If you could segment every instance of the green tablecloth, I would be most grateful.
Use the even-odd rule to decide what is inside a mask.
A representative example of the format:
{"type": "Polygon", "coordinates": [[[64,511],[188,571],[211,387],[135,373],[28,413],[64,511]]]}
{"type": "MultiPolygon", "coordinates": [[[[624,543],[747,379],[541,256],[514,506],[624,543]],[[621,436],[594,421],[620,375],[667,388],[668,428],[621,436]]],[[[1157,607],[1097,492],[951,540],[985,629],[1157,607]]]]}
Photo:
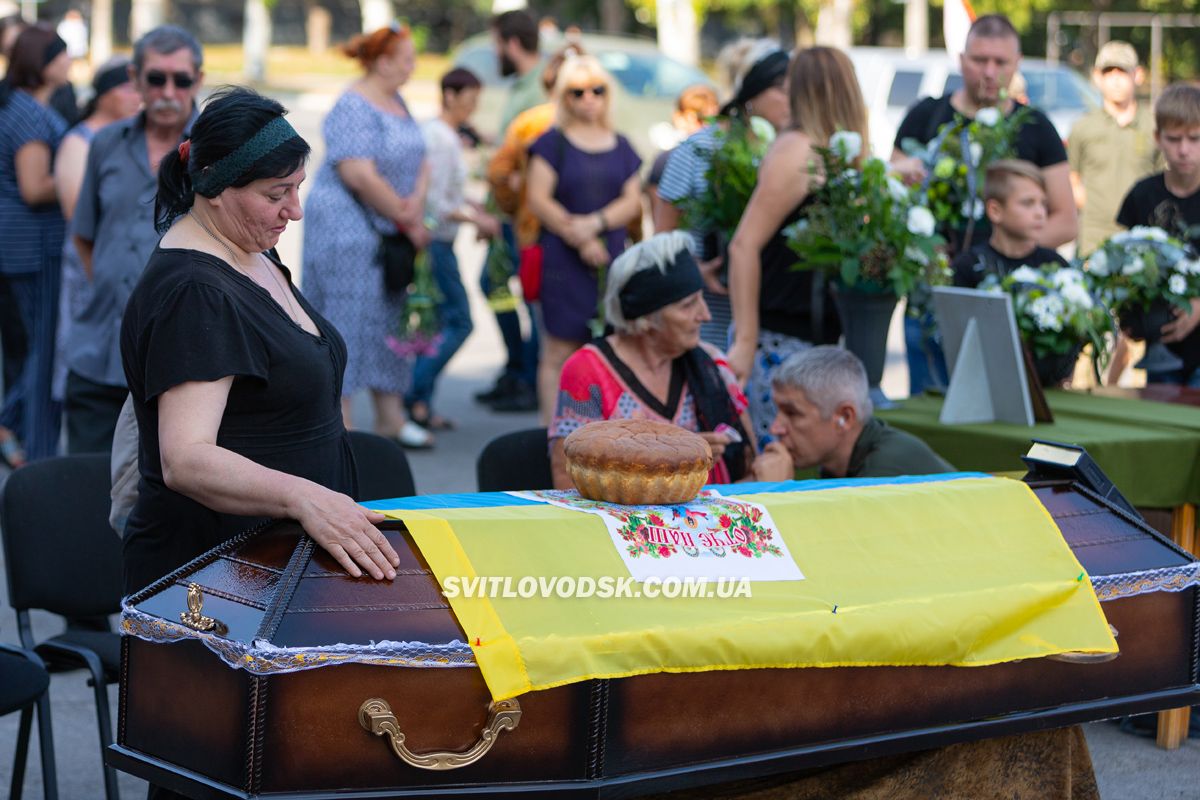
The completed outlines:
{"type": "Polygon", "coordinates": [[[1171,427],[1200,432],[1200,407],[1189,405],[1096,395],[1086,392],[1053,390],[1046,393],[1047,399],[1055,415],[1064,414],[1075,416],[1104,418],[1136,424],[1149,424],[1158,427],[1171,427]]]}
{"type": "Polygon", "coordinates": [[[877,412],[877,416],[896,427],[917,435],[958,469],[994,472],[1021,470],[1024,465],[1018,458],[1026,452],[1033,438],[1083,445],[1126,498],[1139,507],[1175,507],[1186,502],[1200,503],[1200,411],[1194,408],[1154,402],[1090,396],[1081,393],[1049,392],[1048,397],[1056,422],[1029,427],[1002,423],[959,425],[942,425],[938,420],[943,398],[927,395],[901,400],[899,408],[877,412]]]}

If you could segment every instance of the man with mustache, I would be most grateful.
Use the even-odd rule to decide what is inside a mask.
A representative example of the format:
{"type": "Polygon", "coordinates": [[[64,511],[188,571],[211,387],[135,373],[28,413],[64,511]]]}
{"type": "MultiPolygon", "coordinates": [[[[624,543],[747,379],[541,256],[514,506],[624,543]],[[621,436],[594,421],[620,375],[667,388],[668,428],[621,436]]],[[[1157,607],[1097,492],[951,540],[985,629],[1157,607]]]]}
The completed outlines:
{"type": "Polygon", "coordinates": [[[108,452],[111,448],[114,428],[127,392],[119,346],[119,331],[124,307],[158,239],[154,218],[158,166],[163,157],[185,139],[197,114],[195,99],[203,79],[201,46],[191,34],[176,26],[164,25],[147,32],[135,45],[130,75],[143,100],[143,111],[134,117],[105,127],[96,134],[90,150],[71,231],[86,273],[92,282],[91,300],[72,321],[71,334],[66,344],[67,379],[65,405],[69,453],[108,452]]]}

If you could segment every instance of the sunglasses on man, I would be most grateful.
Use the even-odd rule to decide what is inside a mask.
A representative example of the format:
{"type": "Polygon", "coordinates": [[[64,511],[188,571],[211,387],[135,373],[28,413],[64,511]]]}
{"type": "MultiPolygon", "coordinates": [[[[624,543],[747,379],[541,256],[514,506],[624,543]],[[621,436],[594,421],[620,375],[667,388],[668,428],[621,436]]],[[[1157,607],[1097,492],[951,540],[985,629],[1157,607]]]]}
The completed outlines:
{"type": "Polygon", "coordinates": [[[568,89],[569,95],[575,99],[581,99],[589,90],[596,98],[603,97],[606,93],[607,87],[603,85],[596,85],[596,86],[581,88],[572,88],[568,89]]]}
{"type": "Polygon", "coordinates": [[[157,70],[149,70],[145,75],[145,82],[150,86],[157,88],[163,88],[170,79],[176,88],[185,90],[192,87],[196,83],[196,78],[190,74],[185,72],[178,72],[168,73],[157,70]]]}

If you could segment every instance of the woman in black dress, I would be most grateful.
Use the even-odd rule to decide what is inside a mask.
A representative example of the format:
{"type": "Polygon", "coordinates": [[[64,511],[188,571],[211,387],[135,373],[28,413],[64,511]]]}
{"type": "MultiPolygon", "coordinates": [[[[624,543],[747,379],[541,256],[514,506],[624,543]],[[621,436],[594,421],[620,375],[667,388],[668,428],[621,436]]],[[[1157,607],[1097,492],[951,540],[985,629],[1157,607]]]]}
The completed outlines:
{"type": "Polygon", "coordinates": [[[124,549],[126,591],[134,592],[264,518],[292,517],[351,574],[393,579],[399,558],[373,524],[383,517],[354,504],[355,470],[339,404],[347,351],[340,335],[298,292],[273,249],[287,223],[302,216],[298,193],[310,147],[284,119],[284,107],[247,89],[235,88],[214,95],[193,126],[192,135],[160,165],[156,218],[163,235],[127,305],[121,332],[122,357],[138,423],[140,473],[139,496],[127,524],[124,549]]]}

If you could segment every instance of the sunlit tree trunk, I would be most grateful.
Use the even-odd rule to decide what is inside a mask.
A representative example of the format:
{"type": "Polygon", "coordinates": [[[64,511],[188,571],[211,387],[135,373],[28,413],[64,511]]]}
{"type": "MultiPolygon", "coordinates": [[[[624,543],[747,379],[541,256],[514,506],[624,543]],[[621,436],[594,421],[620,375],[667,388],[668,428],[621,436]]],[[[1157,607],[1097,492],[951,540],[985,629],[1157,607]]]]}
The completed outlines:
{"type": "Polygon", "coordinates": [[[618,33],[623,32],[628,13],[628,9],[624,0],[601,0],[599,6],[601,31],[608,33],[618,33]]]}
{"type": "Polygon", "coordinates": [[[910,55],[917,55],[925,53],[928,49],[929,35],[928,37],[929,17],[928,0],[907,0],[905,9],[904,28],[904,44],[906,52],[910,55]]]}
{"type": "Polygon", "coordinates": [[[130,41],[135,41],[150,30],[165,23],[167,12],[166,3],[162,0],[132,0],[130,19],[130,41]]]}
{"type": "Polygon", "coordinates": [[[112,54],[112,0],[93,0],[91,10],[89,48],[89,56],[93,65],[97,66],[108,60],[112,54]]]}
{"type": "Polygon", "coordinates": [[[816,44],[848,49],[852,44],[852,22],[853,0],[828,0],[821,8],[818,14],[815,36],[816,44]]]}
{"type": "Polygon", "coordinates": [[[243,74],[248,81],[261,82],[265,80],[267,69],[267,59],[272,33],[270,13],[264,0],[245,0],[244,13],[243,38],[244,63],[243,74]]]}
{"type": "Polygon", "coordinates": [[[696,16],[692,0],[658,0],[656,13],[657,21],[657,37],[660,50],[665,54],[686,64],[697,65],[699,58],[699,35],[696,16]]]}
{"type": "Polygon", "coordinates": [[[364,33],[370,32],[389,25],[395,20],[395,9],[391,0],[360,0],[362,15],[362,29],[364,33]]]}

